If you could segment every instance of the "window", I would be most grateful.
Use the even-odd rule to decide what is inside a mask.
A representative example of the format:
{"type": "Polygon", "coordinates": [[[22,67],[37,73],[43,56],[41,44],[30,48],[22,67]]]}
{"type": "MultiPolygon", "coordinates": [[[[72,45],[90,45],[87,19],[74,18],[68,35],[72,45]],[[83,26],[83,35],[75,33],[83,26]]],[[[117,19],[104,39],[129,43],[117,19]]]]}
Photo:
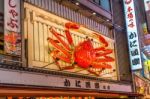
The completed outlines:
{"type": "Polygon", "coordinates": [[[94,2],[100,6],[104,9],[108,11],[110,11],[110,0],[93,0],[93,2],[94,2]]]}

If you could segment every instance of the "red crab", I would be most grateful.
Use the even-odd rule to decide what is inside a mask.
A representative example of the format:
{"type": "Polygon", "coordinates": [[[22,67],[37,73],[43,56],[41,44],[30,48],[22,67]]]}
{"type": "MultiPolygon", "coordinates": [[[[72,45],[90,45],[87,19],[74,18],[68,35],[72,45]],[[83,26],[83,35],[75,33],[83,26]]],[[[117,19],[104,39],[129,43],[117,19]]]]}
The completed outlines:
{"type": "Polygon", "coordinates": [[[113,50],[111,49],[107,49],[108,45],[107,41],[103,38],[104,37],[95,33],[92,33],[97,36],[99,40],[102,44],[103,45],[98,48],[94,48],[93,44],[92,43],[93,40],[92,40],[87,37],[87,39],[86,40],[81,42],[77,45],[75,46],[73,42],[73,40],[70,33],[69,29],[79,29],[79,25],[70,22],[65,24],[65,36],[60,34],[61,33],[56,32],[54,28],[52,27],[50,28],[50,32],[57,38],[55,39],[48,37],[48,40],[54,48],[51,52],[51,54],[56,63],[60,70],[64,70],[71,69],[75,68],[75,64],[76,65],[82,68],[87,70],[89,72],[96,75],[100,75],[101,72],[106,69],[110,69],[113,67],[107,63],[109,62],[113,62],[114,60],[115,59],[109,56],[107,56],[113,52],[113,50]],[[63,61],[70,64],[70,66],[60,66],[59,60],[63,61]],[[62,38],[62,37],[67,39],[68,42],[65,42],[62,38]]]}

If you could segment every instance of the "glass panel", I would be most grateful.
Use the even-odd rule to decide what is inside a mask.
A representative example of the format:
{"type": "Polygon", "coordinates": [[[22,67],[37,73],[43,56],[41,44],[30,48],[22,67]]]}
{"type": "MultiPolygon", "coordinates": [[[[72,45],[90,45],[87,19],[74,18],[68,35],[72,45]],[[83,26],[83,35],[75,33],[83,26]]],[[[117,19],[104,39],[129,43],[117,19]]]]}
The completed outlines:
{"type": "Polygon", "coordinates": [[[108,11],[110,11],[110,4],[109,0],[100,0],[102,8],[103,8],[108,11]]]}

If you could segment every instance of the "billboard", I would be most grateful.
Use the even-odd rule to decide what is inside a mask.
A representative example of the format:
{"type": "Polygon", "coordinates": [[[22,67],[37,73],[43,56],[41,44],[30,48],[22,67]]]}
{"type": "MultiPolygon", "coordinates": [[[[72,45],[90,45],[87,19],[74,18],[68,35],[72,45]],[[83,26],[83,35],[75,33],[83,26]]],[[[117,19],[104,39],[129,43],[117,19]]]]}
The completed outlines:
{"type": "Polygon", "coordinates": [[[126,24],[127,33],[128,41],[129,52],[130,58],[131,69],[134,70],[142,69],[141,57],[140,53],[139,44],[138,35],[137,28],[136,19],[134,7],[134,0],[123,0],[124,5],[124,9],[126,24]]]}
{"type": "MultiPolygon", "coordinates": [[[[52,70],[57,72],[61,72],[71,74],[82,75],[98,77],[102,77],[108,79],[112,79],[116,80],[117,78],[117,72],[115,58],[114,44],[114,40],[103,35],[99,32],[95,32],[95,31],[76,23],[75,23],[63,18],[47,12],[43,10],[26,3],[25,4],[25,8],[27,8],[26,13],[27,17],[25,16],[26,20],[24,22],[24,30],[27,36],[28,42],[28,58],[29,66],[32,66],[37,68],[44,69],[52,70]],[[29,12],[32,11],[32,14],[29,12]]],[[[102,26],[103,32],[107,29],[107,27],[102,26]]]]}
{"type": "Polygon", "coordinates": [[[78,35],[79,34],[80,35],[81,34],[77,32],[73,35],[71,32],[72,29],[78,30],[80,29],[80,25],[77,24],[72,22],[68,22],[66,23],[63,31],[64,35],[60,34],[62,33],[62,31],[58,31],[58,29],[53,26],[50,27],[49,29],[50,29],[49,33],[52,35],[48,37],[48,43],[52,46],[49,46],[49,52],[56,66],[57,69],[61,71],[72,71],[81,73],[86,71],[89,75],[91,74],[96,76],[100,76],[102,72],[108,69],[112,69],[113,65],[111,64],[115,62],[115,60],[114,56],[112,56],[114,52],[114,48],[111,48],[109,42],[105,36],[93,32],[93,37],[87,36],[86,34],[85,38],[77,40],[75,39],[78,37],[73,37],[78,35]],[[97,45],[96,47],[94,44],[94,43],[97,45]]]}
{"type": "Polygon", "coordinates": [[[149,32],[150,30],[150,0],[144,0],[145,9],[147,22],[149,32]]]}

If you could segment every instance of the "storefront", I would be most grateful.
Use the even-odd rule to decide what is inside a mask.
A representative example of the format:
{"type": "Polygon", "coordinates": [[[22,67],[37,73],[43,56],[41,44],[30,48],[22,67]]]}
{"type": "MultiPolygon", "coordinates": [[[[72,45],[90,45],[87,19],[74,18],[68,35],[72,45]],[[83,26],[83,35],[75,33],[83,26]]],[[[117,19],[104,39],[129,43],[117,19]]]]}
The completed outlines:
{"type": "Polygon", "coordinates": [[[5,77],[3,76],[0,77],[1,81],[0,90],[0,96],[8,96],[19,97],[17,96],[24,97],[71,97],[84,97],[103,98],[109,98],[109,97],[113,98],[130,97],[136,96],[138,97],[143,95],[135,93],[132,92],[132,88],[130,84],[121,82],[99,80],[92,78],[89,79],[76,77],[62,76],[64,74],[52,74],[52,72],[48,73],[47,71],[40,71],[41,72],[40,74],[38,69],[36,71],[35,69],[19,68],[22,70],[11,70],[1,69],[0,71],[0,75],[6,75],[5,77]]]}
{"type": "MultiPolygon", "coordinates": [[[[67,6],[68,1],[50,0],[26,0],[20,2],[20,5],[17,5],[18,0],[5,0],[5,7],[7,7],[9,11],[5,11],[4,18],[5,19],[4,34],[5,41],[4,46],[5,53],[10,55],[21,56],[22,61],[18,63],[24,66],[15,66],[13,67],[8,65],[2,64],[2,66],[8,69],[0,69],[0,75],[6,75],[6,77],[0,76],[0,96],[10,96],[9,99],[16,96],[20,99],[24,97],[40,98],[59,98],[63,99],[77,98],[81,99],[82,98],[90,99],[101,98],[125,98],[137,96],[143,96],[133,92],[132,83],[123,82],[119,81],[118,71],[115,47],[115,41],[113,36],[113,32],[110,28],[111,26],[111,22],[107,24],[104,22],[99,22],[105,19],[97,20],[94,13],[88,17],[90,11],[81,9],[79,8],[84,5],[78,5],[80,4],[70,2],[70,7],[67,6]],[[84,11],[87,16],[80,13],[84,11]],[[13,20],[17,20],[15,24],[13,20]]],[[[108,20],[111,20],[111,14],[107,15],[108,20]]]]}

